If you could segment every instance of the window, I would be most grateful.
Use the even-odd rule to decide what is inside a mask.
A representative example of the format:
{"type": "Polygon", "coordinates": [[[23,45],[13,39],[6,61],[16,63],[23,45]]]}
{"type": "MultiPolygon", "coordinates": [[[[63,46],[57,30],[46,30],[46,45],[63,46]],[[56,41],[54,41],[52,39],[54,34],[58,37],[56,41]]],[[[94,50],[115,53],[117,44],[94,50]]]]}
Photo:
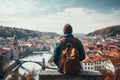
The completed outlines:
{"type": "Polygon", "coordinates": [[[101,67],[104,68],[104,66],[101,67]]]}
{"type": "Polygon", "coordinates": [[[98,65],[97,68],[98,70],[98,65]]]}
{"type": "Polygon", "coordinates": [[[90,64],[93,65],[93,63],[90,64]]]}
{"type": "Polygon", "coordinates": [[[87,68],[90,69],[90,67],[87,68]]]}
{"type": "Polygon", "coordinates": [[[99,69],[101,69],[101,66],[99,66],[99,69]]]}
{"type": "Polygon", "coordinates": [[[101,62],[98,63],[101,64],[101,62]]]}
{"type": "Polygon", "coordinates": [[[95,68],[96,70],[96,65],[95,68]]]}
{"type": "Polygon", "coordinates": [[[94,67],[91,67],[91,71],[93,68],[94,67]]]}

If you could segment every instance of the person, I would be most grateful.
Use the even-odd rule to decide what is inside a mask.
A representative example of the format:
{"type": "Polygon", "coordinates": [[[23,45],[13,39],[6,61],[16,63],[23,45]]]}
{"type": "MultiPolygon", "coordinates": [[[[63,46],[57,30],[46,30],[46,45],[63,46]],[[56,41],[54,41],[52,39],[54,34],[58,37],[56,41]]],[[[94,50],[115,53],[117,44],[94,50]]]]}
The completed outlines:
{"type": "MultiPolygon", "coordinates": [[[[66,48],[65,47],[64,44],[59,40],[61,39],[59,39],[56,44],[54,49],[53,60],[54,64],[58,67],[58,72],[59,70],[60,62],[59,61],[61,57],[62,53],[62,50],[66,48]]],[[[69,24],[65,24],[63,30],[64,35],[59,38],[63,38],[68,42],[72,41],[75,37],[74,37],[72,33],[73,31],[72,26],[69,24]]],[[[82,44],[80,40],[78,39],[75,45],[75,50],[76,48],[79,52],[80,57],[79,55],[79,61],[81,61],[85,59],[85,52],[82,44]]]]}

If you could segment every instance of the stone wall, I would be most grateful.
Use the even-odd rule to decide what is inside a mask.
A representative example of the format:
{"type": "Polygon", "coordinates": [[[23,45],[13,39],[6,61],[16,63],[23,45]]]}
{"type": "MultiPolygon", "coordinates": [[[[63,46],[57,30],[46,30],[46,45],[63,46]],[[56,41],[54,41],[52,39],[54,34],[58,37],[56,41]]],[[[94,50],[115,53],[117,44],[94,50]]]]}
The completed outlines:
{"type": "Polygon", "coordinates": [[[103,80],[103,77],[101,73],[99,72],[86,71],[82,71],[80,74],[76,75],[65,75],[60,73],[56,71],[51,71],[45,70],[47,71],[41,71],[39,76],[39,80],[103,80]]]}

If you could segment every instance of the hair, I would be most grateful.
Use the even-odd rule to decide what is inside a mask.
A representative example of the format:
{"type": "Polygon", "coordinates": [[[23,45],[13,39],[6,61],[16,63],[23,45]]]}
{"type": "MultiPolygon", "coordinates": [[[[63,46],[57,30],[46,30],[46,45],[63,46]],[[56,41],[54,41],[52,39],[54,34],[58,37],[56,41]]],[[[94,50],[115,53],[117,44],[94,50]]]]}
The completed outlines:
{"type": "Polygon", "coordinates": [[[73,30],[71,25],[69,24],[65,24],[63,30],[64,35],[65,34],[68,33],[72,33],[73,30]]]}

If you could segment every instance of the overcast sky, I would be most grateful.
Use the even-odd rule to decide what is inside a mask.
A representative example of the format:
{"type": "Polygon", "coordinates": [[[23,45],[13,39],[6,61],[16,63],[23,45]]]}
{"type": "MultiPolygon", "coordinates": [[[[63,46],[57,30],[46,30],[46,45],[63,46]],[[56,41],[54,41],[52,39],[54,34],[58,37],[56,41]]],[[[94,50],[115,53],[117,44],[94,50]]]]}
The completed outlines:
{"type": "Polygon", "coordinates": [[[72,25],[74,33],[84,33],[86,34],[93,31],[97,29],[104,28],[113,25],[119,25],[120,23],[120,0],[0,0],[0,25],[8,26],[12,27],[16,27],[26,29],[43,31],[50,32],[55,32],[60,33],[64,32],[62,31],[64,24],[68,23],[72,25]]]}

